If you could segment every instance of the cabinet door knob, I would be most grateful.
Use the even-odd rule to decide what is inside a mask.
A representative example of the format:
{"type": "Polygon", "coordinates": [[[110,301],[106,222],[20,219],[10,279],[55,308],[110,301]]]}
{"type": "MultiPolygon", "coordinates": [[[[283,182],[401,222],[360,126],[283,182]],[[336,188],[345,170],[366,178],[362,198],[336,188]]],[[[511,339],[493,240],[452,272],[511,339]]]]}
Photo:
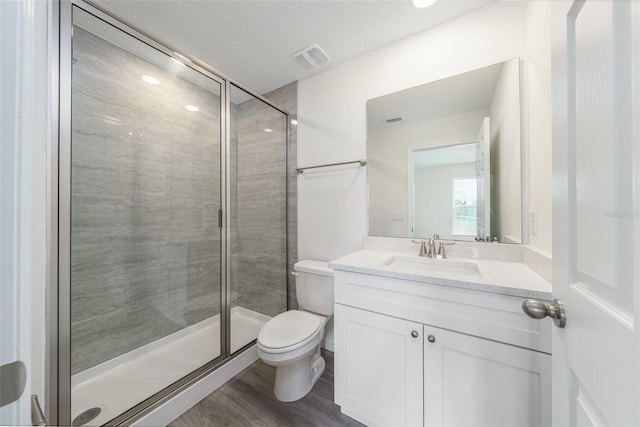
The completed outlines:
{"type": "Polygon", "coordinates": [[[411,335],[413,338],[417,338],[419,335],[417,331],[415,330],[414,329],[411,333],[411,335]]]}
{"type": "Polygon", "coordinates": [[[436,340],[434,335],[428,335],[427,339],[430,343],[434,343],[436,340]]]}

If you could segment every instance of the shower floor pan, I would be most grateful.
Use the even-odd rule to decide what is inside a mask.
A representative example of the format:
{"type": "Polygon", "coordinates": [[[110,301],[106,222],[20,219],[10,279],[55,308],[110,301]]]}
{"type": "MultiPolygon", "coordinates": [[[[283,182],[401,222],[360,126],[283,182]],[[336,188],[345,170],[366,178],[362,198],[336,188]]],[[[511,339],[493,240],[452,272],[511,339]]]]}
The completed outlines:
{"type": "MultiPolygon", "coordinates": [[[[190,327],[72,376],[72,420],[78,419],[86,423],[76,425],[102,425],[112,419],[220,355],[220,327],[219,314],[190,327]],[[85,413],[90,410],[98,415],[89,420],[85,413]]],[[[231,311],[231,351],[235,352],[256,338],[262,326],[271,317],[240,307],[234,307],[231,311]]]]}

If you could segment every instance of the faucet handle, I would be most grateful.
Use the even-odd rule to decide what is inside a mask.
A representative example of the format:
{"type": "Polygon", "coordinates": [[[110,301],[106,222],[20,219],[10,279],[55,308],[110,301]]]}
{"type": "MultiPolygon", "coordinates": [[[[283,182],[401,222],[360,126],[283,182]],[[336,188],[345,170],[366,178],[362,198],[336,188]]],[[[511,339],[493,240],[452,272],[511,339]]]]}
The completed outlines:
{"type": "Polygon", "coordinates": [[[423,240],[412,240],[413,243],[417,243],[420,244],[419,256],[421,257],[425,256],[426,252],[426,242],[423,240]]]}
{"type": "Polygon", "coordinates": [[[457,243],[455,242],[443,242],[441,241],[439,246],[438,253],[440,256],[441,254],[442,259],[446,259],[447,258],[445,248],[445,246],[450,245],[454,245],[457,243]]]}

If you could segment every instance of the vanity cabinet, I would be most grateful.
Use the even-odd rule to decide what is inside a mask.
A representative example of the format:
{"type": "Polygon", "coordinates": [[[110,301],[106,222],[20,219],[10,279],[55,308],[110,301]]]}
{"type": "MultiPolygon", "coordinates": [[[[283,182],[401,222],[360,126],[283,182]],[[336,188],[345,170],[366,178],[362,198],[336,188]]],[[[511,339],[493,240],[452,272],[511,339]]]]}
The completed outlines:
{"type": "Polygon", "coordinates": [[[551,425],[551,389],[550,322],[535,321],[522,314],[520,306],[525,298],[336,270],[335,277],[335,399],[343,412],[368,425],[447,426],[459,425],[516,426],[551,425]]]}

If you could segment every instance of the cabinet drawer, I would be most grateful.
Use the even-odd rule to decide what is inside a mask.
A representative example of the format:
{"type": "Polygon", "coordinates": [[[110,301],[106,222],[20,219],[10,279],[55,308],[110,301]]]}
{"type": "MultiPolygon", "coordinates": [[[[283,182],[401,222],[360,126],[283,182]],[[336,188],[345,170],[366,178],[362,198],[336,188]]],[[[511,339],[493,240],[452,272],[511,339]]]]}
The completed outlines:
{"type": "Polygon", "coordinates": [[[334,275],[335,287],[335,302],[342,304],[417,322],[452,330],[551,354],[551,319],[535,320],[528,317],[522,312],[521,306],[524,298],[424,283],[342,271],[336,270],[334,275]]]}

